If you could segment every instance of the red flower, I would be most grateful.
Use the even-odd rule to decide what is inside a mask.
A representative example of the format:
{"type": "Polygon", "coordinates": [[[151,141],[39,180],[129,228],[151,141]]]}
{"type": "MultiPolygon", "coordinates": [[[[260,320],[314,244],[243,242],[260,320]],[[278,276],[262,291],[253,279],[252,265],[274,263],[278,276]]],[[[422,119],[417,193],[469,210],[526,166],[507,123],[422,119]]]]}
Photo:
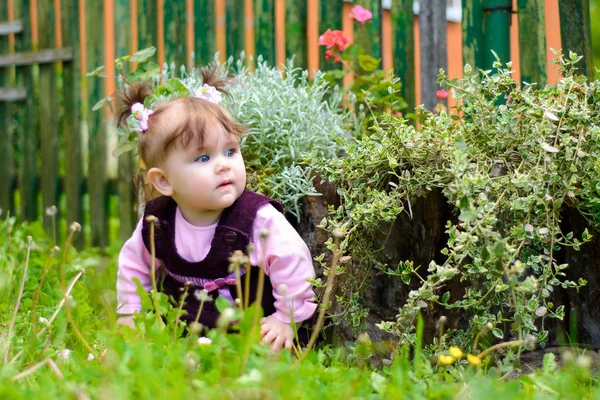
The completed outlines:
{"type": "Polygon", "coordinates": [[[343,51],[347,46],[350,42],[350,38],[343,33],[343,32],[339,30],[332,31],[329,28],[326,32],[319,37],[319,45],[326,46],[328,50],[335,46],[340,50],[338,51],[343,51]]]}
{"type": "Polygon", "coordinates": [[[331,50],[327,50],[325,53],[325,58],[326,60],[330,60],[332,57],[332,52],[331,50]]]}
{"type": "Polygon", "coordinates": [[[448,91],[443,89],[436,91],[436,95],[439,100],[446,100],[448,96],[448,91]]]}

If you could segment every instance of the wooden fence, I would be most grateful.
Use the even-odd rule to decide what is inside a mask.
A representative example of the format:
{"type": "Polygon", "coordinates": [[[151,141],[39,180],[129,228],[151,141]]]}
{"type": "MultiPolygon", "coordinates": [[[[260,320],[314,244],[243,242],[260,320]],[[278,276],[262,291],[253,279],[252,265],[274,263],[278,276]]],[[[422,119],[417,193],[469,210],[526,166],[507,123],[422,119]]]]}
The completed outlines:
{"type": "MultiPolygon", "coordinates": [[[[336,0],[0,0],[0,181],[5,189],[0,192],[0,208],[24,220],[43,218],[48,229],[53,223],[44,210],[53,205],[58,206],[58,219],[81,222],[88,229],[85,238],[91,245],[106,246],[113,235],[109,235],[109,203],[118,204],[119,237],[123,239],[129,236],[135,224],[133,178],[135,162],[129,154],[118,157],[118,174],[108,177],[108,127],[113,121],[108,111],[91,112],[91,106],[101,98],[116,91],[115,79],[86,78],[85,73],[104,64],[109,78],[115,75],[114,59],[152,45],[156,46],[158,62],[192,66],[206,64],[218,50],[222,59],[229,55],[237,55],[243,50],[251,54],[260,54],[271,64],[281,64],[287,57],[296,56],[296,65],[310,70],[338,68],[333,62],[324,60],[324,52],[318,47],[318,36],[328,28],[341,29],[353,38],[355,24],[348,16],[354,2],[336,0]]],[[[356,0],[358,4],[373,11],[373,22],[359,28],[366,31],[356,40],[376,58],[381,58],[383,69],[393,68],[404,83],[403,94],[412,106],[417,100],[415,74],[416,50],[412,0],[356,0]]],[[[544,81],[546,58],[544,3],[558,5],[558,0],[514,0],[514,9],[519,12],[518,24],[525,28],[519,31],[522,76],[544,81]]],[[[484,27],[482,14],[493,1],[463,0],[462,49],[464,60],[482,66],[484,27]]],[[[585,26],[589,37],[589,15],[584,12],[579,16],[561,15],[561,32],[576,32],[569,36],[573,47],[585,41],[585,26]]],[[[587,6],[587,0],[561,0],[575,9],[587,6]]],[[[83,244],[84,236],[79,236],[79,245],[83,244]]]]}

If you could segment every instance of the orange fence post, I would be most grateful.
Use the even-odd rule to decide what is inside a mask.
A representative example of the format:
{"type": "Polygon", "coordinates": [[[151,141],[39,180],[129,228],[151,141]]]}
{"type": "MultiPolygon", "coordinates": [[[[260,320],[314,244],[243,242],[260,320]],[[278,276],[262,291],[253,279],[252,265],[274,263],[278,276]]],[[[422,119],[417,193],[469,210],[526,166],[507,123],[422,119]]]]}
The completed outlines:
{"type": "Polygon", "coordinates": [[[319,70],[319,37],[318,26],[319,4],[319,0],[307,0],[307,25],[308,57],[308,62],[309,78],[313,80],[315,71],[319,70]]]}
{"type": "Polygon", "coordinates": [[[225,0],[215,0],[215,15],[216,19],[215,36],[216,51],[219,52],[219,60],[222,64],[226,59],[226,36],[225,32],[226,24],[226,15],[225,0]]]}
{"type": "Polygon", "coordinates": [[[285,0],[276,0],[275,7],[275,34],[276,56],[276,65],[281,69],[285,68],[286,58],[286,37],[285,4],[285,0]]]}

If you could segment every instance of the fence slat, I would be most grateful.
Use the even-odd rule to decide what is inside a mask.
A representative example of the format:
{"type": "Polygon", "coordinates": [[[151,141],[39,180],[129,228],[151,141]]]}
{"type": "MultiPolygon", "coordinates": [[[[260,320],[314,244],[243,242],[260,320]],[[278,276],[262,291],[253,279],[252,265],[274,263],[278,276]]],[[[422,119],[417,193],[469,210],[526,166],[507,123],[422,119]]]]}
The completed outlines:
{"type": "MultiPolygon", "coordinates": [[[[41,164],[41,169],[40,173],[43,210],[51,206],[58,206],[58,132],[57,126],[58,104],[58,95],[56,76],[56,66],[52,64],[41,64],[39,68],[39,117],[41,164]]],[[[54,48],[54,12],[52,0],[38,0],[38,28],[40,33],[39,40],[40,49],[54,48]]],[[[53,230],[52,218],[44,213],[44,225],[48,233],[52,236],[53,230]]],[[[60,212],[56,216],[57,220],[61,217],[60,212]]]]}
{"type": "Polygon", "coordinates": [[[463,17],[462,21],[463,37],[463,64],[469,64],[473,69],[484,66],[484,57],[483,18],[483,0],[462,0],[463,8],[463,17]]]}
{"type": "MultiPolygon", "coordinates": [[[[76,50],[72,61],[63,64],[63,76],[64,110],[62,129],[64,137],[65,155],[65,172],[64,181],[67,209],[67,224],[76,221],[83,224],[82,198],[83,172],[81,132],[81,110],[80,59],[81,55],[76,50]]],[[[79,36],[78,29],[79,7],[77,2],[62,0],[62,26],[63,42],[65,46],[70,46],[74,49],[79,49],[79,36]]],[[[74,245],[80,249],[84,243],[84,235],[79,234],[74,237],[74,245]]]]}
{"type": "MultiPolygon", "coordinates": [[[[107,161],[107,148],[106,127],[102,112],[93,112],[88,109],[89,160],[87,177],[90,212],[91,242],[92,246],[105,246],[108,242],[108,215],[107,211],[108,205],[106,159],[107,161]]],[[[85,13],[87,28],[86,46],[89,50],[87,54],[87,62],[88,68],[92,69],[104,64],[104,39],[103,24],[98,23],[98,19],[103,15],[103,5],[101,1],[86,2],[85,13]]],[[[104,82],[100,79],[93,77],[87,78],[88,96],[88,108],[104,97],[104,82]]]]}
{"type": "Polygon", "coordinates": [[[590,10],[589,0],[561,0],[559,3],[561,37],[563,53],[568,55],[571,50],[584,58],[578,64],[579,71],[591,79],[594,71],[593,64],[592,49],[591,45],[590,10]]]}
{"type": "Polygon", "coordinates": [[[14,20],[16,21],[2,22],[0,24],[0,36],[3,36],[8,35],[12,33],[21,33],[23,30],[23,21],[21,20],[14,20]]]}
{"type": "Polygon", "coordinates": [[[254,0],[254,36],[256,52],[257,55],[262,55],[264,60],[268,62],[271,65],[275,65],[275,7],[274,0],[254,0]]]}
{"type": "MultiPolygon", "coordinates": [[[[132,152],[125,152],[118,157],[118,173],[117,192],[119,200],[119,238],[123,241],[127,240],[131,235],[135,227],[136,218],[135,213],[135,196],[133,184],[133,177],[136,172],[132,152]]],[[[115,22],[115,26],[126,26],[131,17],[131,9],[129,6],[129,0],[117,0],[116,5],[115,22]]],[[[116,51],[118,57],[129,53],[133,45],[132,40],[132,34],[131,30],[125,30],[122,35],[116,35],[116,51]]]]}
{"type": "Polygon", "coordinates": [[[412,0],[394,0],[392,6],[393,39],[392,40],[394,60],[393,64],[395,75],[401,79],[402,87],[402,95],[408,104],[408,108],[407,112],[413,112],[415,107],[416,99],[415,70],[414,20],[412,8],[412,0]]]}
{"type": "Polygon", "coordinates": [[[21,101],[27,98],[27,89],[23,87],[14,87],[8,88],[4,87],[0,87],[0,102],[6,102],[21,101]]]}
{"type": "Polygon", "coordinates": [[[182,65],[187,65],[186,58],[186,3],[182,0],[176,1],[165,1],[164,23],[165,29],[165,41],[166,61],[169,65],[173,62],[177,68],[176,74],[179,75],[179,67],[182,65]]]}
{"type": "Polygon", "coordinates": [[[544,0],[519,0],[518,5],[519,37],[519,46],[520,62],[521,80],[530,83],[536,82],[539,87],[544,87],[546,83],[546,56],[545,23],[545,13],[544,0]]]}
{"type": "Polygon", "coordinates": [[[157,47],[158,43],[157,28],[157,7],[156,0],[138,0],[138,12],[139,18],[138,22],[139,36],[139,49],[141,49],[153,46],[157,47]]]}
{"type": "MultiPolygon", "coordinates": [[[[53,63],[57,61],[64,61],[72,59],[72,48],[57,48],[55,49],[49,49],[4,55],[0,56],[0,67],[41,64],[53,63]]],[[[40,40],[40,43],[51,39],[47,38],[40,40]]]]}
{"type": "MultiPolygon", "coordinates": [[[[38,216],[38,209],[37,205],[38,193],[36,161],[37,137],[34,122],[34,100],[32,67],[28,65],[16,67],[16,83],[27,91],[28,95],[23,103],[16,110],[15,117],[17,122],[15,131],[18,149],[18,186],[20,194],[20,216],[22,220],[34,221],[38,216]]],[[[31,31],[29,23],[24,23],[23,32],[15,37],[15,51],[31,51],[31,31]]],[[[29,0],[16,1],[15,16],[29,22],[29,0]]]]}
{"type": "MultiPolygon", "coordinates": [[[[0,125],[2,128],[0,131],[0,181],[6,189],[0,191],[0,207],[3,211],[1,217],[3,217],[8,212],[14,215],[14,204],[13,200],[14,196],[13,186],[14,176],[13,141],[13,130],[14,124],[12,120],[12,103],[0,102],[0,125]]],[[[0,86],[8,87],[11,82],[11,72],[7,69],[0,69],[0,86]]],[[[0,54],[6,54],[9,50],[9,40],[8,36],[0,36],[0,54]]],[[[0,19],[5,20],[8,18],[8,8],[5,1],[0,4],[0,19]]]]}
{"type": "Polygon", "coordinates": [[[244,0],[226,0],[226,59],[230,56],[234,56],[234,58],[239,58],[240,52],[244,50],[244,0]]]}
{"type": "Polygon", "coordinates": [[[307,1],[296,1],[288,0],[286,3],[286,57],[290,58],[294,57],[294,67],[307,68],[307,7],[307,1]]]}
{"type": "Polygon", "coordinates": [[[194,5],[194,16],[195,20],[194,27],[194,65],[198,66],[207,64],[212,60],[216,51],[215,36],[215,0],[195,0],[194,5]]]}

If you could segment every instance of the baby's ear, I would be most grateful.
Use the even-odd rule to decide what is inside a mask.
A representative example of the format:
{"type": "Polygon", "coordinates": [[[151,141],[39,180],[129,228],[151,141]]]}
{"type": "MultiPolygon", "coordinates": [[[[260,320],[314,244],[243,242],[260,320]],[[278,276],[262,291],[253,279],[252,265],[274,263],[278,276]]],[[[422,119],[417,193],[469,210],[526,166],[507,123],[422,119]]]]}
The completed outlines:
{"type": "Polygon", "coordinates": [[[165,196],[173,196],[173,189],[168,180],[168,178],[165,173],[161,168],[154,167],[149,170],[147,175],[149,180],[158,192],[165,196]]]}

